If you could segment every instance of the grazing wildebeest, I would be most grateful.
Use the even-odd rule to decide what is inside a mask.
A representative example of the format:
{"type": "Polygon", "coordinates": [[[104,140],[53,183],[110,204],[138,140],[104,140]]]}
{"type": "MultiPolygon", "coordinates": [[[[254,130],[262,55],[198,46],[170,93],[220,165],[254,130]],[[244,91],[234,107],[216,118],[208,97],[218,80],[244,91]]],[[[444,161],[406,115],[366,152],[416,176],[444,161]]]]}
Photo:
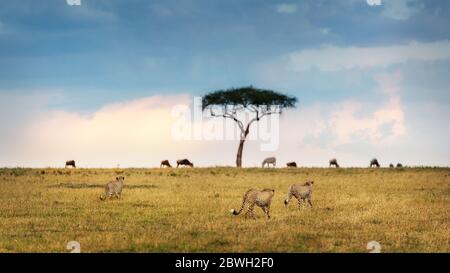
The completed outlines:
{"type": "Polygon", "coordinates": [[[289,162],[286,164],[288,168],[297,168],[297,166],[296,162],[289,162]]]}
{"type": "Polygon", "coordinates": [[[396,167],[399,168],[403,168],[403,165],[401,163],[397,163],[396,167]]]}
{"type": "Polygon", "coordinates": [[[329,163],[329,167],[336,166],[334,167],[338,168],[340,167],[338,163],[336,158],[334,158],[330,160],[329,163]]]}
{"type": "Polygon", "coordinates": [[[70,167],[70,166],[74,168],[76,168],[76,164],[74,160],[68,160],[70,161],[66,161],[65,166],[65,168],[70,167]]]}
{"type": "Polygon", "coordinates": [[[160,168],[165,167],[163,166],[170,168],[171,168],[171,166],[168,160],[163,160],[162,162],[161,160],[160,168]]]}
{"type": "Polygon", "coordinates": [[[194,167],[194,166],[193,162],[192,164],[188,159],[183,159],[181,160],[177,160],[177,169],[180,165],[189,166],[192,168],[194,167]]]}
{"type": "Polygon", "coordinates": [[[394,168],[394,165],[392,163],[388,166],[391,168],[394,168]]]}
{"type": "Polygon", "coordinates": [[[264,160],[262,163],[262,167],[263,169],[266,164],[267,164],[268,168],[270,163],[271,165],[272,163],[273,167],[276,167],[276,158],[274,157],[270,157],[265,159],[264,160]]]}
{"type": "Polygon", "coordinates": [[[377,159],[376,160],[375,158],[371,160],[370,163],[370,168],[373,168],[371,167],[376,166],[378,169],[380,166],[380,165],[377,159]]]}

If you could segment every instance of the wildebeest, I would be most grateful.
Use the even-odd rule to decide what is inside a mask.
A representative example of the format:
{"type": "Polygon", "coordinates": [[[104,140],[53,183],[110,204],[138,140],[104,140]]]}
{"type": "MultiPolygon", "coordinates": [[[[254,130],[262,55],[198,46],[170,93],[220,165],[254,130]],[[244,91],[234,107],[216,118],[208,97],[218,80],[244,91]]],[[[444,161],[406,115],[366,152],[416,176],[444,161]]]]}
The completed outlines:
{"type": "Polygon", "coordinates": [[[180,165],[184,166],[182,165],[186,166],[190,166],[192,169],[194,166],[193,162],[192,164],[188,159],[180,159],[182,160],[177,160],[177,169],[180,165]]]}
{"type": "Polygon", "coordinates": [[[399,168],[403,168],[403,165],[401,163],[397,163],[396,167],[399,168]]]}
{"type": "Polygon", "coordinates": [[[262,163],[262,167],[263,169],[266,164],[267,164],[268,168],[270,163],[271,165],[272,163],[273,167],[276,167],[276,158],[274,157],[269,157],[265,159],[264,160],[262,163]]]}
{"type": "Polygon", "coordinates": [[[389,168],[394,168],[394,165],[391,163],[389,166],[389,168]]]}
{"type": "Polygon", "coordinates": [[[380,166],[380,165],[377,159],[375,158],[371,160],[370,163],[370,168],[373,168],[371,167],[376,166],[378,169],[380,166]]]}
{"type": "Polygon", "coordinates": [[[336,158],[334,158],[330,160],[329,163],[329,167],[336,166],[334,167],[338,168],[340,167],[338,163],[336,158]]]}
{"type": "Polygon", "coordinates": [[[68,160],[70,161],[66,161],[65,166],[65,168],[70,167],[76,168],[76,164],[74,160],[68,160]]]}
{"type": "Polygon", "coordinates": [[[287,167],[292,168],[297,168],[297,166],[296,162],[289,162],[285,165],[287,165],[287,167]]]}
{"type": "Polygon", "coordinates": [[[163,160],[162,162],[161,160],[160,168],[164,167],[164,166],[169,168],[173,167],[169,164],[171,163],[167,160],[163,160]]]}

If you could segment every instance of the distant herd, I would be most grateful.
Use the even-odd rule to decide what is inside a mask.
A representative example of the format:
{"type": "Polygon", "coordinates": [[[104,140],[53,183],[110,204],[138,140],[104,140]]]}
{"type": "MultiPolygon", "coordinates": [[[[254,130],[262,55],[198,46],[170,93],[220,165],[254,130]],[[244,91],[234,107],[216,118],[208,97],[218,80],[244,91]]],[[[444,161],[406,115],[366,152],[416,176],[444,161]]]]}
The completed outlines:
{"type": "MultiPolygon", "coordinates": [[[[262,168],[271,166],[275,168],[277,163],[276,157],[269,157],[264,159],[261,166],[262,168]]],[[[190,160],[186,159],[181,159],[176,161],[176,166],[177,168],[181,166],[189,167],[193,168],[194,164],[190,160]]],[[[329,159],[329,167],[341,168],[336,158],[329,159]]],[[[376,158],[375,158],[370,161],[369,167],[371,168],[375,167],[378,168],[381,166],[376,158]]],[[[160,164],[160,168],[172,168],[172,166],[168,160],[163,160],[160,164]]],[[[69,167],[76,168],[76,163],[74,160],[66,161],[65,166],[67,168],[69,167]]],[[[296,168],[298,167],[296,162],[292,161],[285,164],[287,168],[296,168]]],[[[403,164],[399,163],[395,166],[392,163],[388,166],[391,168],[403,168],[403,164]]]]}

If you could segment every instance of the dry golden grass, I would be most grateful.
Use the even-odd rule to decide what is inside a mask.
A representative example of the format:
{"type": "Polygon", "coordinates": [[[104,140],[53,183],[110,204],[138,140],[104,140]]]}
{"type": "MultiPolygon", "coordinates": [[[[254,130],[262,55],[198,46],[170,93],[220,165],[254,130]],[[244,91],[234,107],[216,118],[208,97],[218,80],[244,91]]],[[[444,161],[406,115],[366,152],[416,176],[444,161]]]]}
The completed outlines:
{"type": "Polygon", "coordinates": [[[105,183],[115,178],[117,169],[0,169],[0,252],[66,252],[67,243],[73,240],[81,242],[81,252],[366,252],[367,242],[374,240],[380,242],[383,252],[450,252],[450,222],[450,169],[415,168],[395,169],[263,169],[203,168],[199,169],[126,169],[121,171],[126,178],[122,199],[102,202],[98,199],[105,183]],[[228,212],[232,208],[239,208],[245,191],[250,188],[272,188],[276,190],[271,211],[272,219],[266,221],[261,210],[255,209],[257,220],[245,220],[243,216],[233,216],[228,212]],[[292,183],[303,182],[308,179],[314,179],[314,208],[299,208],[294,201],[285,209],[283,202],[288,186],[292,183]]]}

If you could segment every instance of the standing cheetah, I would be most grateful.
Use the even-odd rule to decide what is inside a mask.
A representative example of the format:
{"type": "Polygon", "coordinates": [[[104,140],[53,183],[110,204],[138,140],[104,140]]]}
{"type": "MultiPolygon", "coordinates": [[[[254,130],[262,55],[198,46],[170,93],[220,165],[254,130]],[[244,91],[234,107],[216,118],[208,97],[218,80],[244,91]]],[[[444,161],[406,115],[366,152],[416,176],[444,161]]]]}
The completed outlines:
{"type": "Polygon", "coordinates": [[[302,204],[300,203],[308,201],[309,205],[313,208],[312,201],[312,194],[314,181],[309,181],[302,185],[300,184],[294,184],[290,186],[288,192],[287,197],[284,202],[286,208],[293,196],[294,197],[298,200],[299,207],[302,204]]]}
{"type": "Polygon", "coordinates": [[[241,207],[239,211],[232,209],[231,212],[234,215],[239,215],[244,209],[247,205],[247,211],[245,215],[246,219],[249,214],[254,219],[254,206],[262,207],[261,208],[270,220],[270,207],[275,190],[273,189],[268,189],[260,190],[250,189],[245,193],[241,207]]]}

